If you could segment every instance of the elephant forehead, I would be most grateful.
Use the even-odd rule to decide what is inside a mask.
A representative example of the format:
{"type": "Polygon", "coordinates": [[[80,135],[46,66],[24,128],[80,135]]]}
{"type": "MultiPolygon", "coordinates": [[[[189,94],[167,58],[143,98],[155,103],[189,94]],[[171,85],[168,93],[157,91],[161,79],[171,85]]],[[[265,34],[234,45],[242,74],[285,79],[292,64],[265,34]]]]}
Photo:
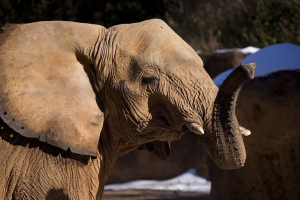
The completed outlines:
{"type": "MultiPolygon", "coordinates": [[[[141,67],[146,68],[150,65],[155,65],[159,67],[162,72],[169,73],[175,73],[178,68],[188,68],[192,67],[196,69],[189,69],[192,70],[197,71],[197,68],[202,68],[203,64],[201,59],[192,48],[165,23],[161,20],[153,19],[155,20],[150,20],[125,26],[119,38],[118,43],[121,43],[120,48],[122,52],[126,52],[130,54],[130,56],[134,57],[135,59],[141,67]]],[[[127,53],[121,54],[123,55],[127,53]]]]}
{"type": "MultiPolygon", "coordinates": [[[[177,45],[181,46],[186,45],[188,46],[168,25],[161,20],[155,19],[153,20],[149,20],[137,23],[123,25],[119,25],[117,28],[118,31],[116,39],[116,43],[119,44],[119,48],[127,51],[138,52],[143,52],[148,49],[153,49],[157,52],[163,46],[167,47],[169,45],[177,45]]],[[[115,29],[111,29],[109,30],[115,31],[115,29]]]]}
{"type": "Polygon", "coordinates": [[[137,58],[139,66],[141,66],[144,70],[148,70],[150,66],[155,66],[160,72],[171,75],[172,74],[180,77],[181,74],[192,75],[196,77],[204,73],[203,63],[199,56],[195,56],[190,52],[186,50],[181,51],[173,48],[164,48],[164,47],[158,50],[150,49],[142,55],[137,58]]]}

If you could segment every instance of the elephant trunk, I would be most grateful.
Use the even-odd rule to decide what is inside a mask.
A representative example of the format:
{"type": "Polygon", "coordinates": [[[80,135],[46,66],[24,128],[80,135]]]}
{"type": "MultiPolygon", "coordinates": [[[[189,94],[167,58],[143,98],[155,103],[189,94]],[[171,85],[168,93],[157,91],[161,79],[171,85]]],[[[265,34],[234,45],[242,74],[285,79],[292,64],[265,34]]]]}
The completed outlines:
{"type": "Polygon", "coordinates": [[[208,152],[215,162],[220,168],[227,169],[235,169],[240,167],[244,165],[246,158],[246,153],[244,145],[242,136],[242,132],[245,132],[245,129],[239,126],[238,122],[235,115],[235,108],[238,95],[242,86],[253,78],[256,65],[255,63],[250,63],[248,64],[242,64],[233,71],[225,80],[221,86],[218,93],[214,103],[213,111],[212,116],[212,131],[213,132],[209,133],[214,135],[211,137],[205,137],[206,141],[206,147],[208,152]]]}

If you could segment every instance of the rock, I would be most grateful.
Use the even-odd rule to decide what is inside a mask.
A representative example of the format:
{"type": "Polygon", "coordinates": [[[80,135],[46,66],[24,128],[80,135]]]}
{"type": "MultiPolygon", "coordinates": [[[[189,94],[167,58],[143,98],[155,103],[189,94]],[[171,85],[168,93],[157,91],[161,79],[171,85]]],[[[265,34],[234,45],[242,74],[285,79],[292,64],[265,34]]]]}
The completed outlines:
{"type": "Polygon", "coordinates": [[[200,53],[199,55],[203,61],[205,70],[206,70],[212,79],[214,78],[221,73],[229,69],[231,69],[237,67],[238,65],[248,54],[241,53],[240,51],[234,51],[232,52],[218,53],[210,54],[204,53],[200,53]]]}
{"type": "Polygon", "coordinates": [[[300,75],[299,71],[279,71],[264,77],[258,77],[245,86],[239,96],[236,111],[237,118],[241,126],[251,130],[252,134],[244,138],[247,154],[247,158],[245,166],[236,170],[220,170],[210,159],[208,162],[212,182],[211,199],[233,200],[270,199],[300,199],[300,130],[300,75]]]}

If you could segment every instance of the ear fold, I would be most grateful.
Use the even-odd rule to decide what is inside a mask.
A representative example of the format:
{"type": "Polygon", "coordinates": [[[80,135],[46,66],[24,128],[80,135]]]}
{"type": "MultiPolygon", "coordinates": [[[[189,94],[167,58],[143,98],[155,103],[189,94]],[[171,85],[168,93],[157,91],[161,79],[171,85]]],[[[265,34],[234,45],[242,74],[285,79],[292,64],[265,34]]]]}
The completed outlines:
{"type": "Polygon", "coordinates": [[[146,149],[152,152],[153,150],[155,154],[162,159],[165,160],[170,156],[171,150],[170,142],[167,142],[155,141],[153,142],[147,143],[142,145],[137,149],[142,150],[146,150],[146,149]]]}
{"type": "Polygon", "coordinates": [[[0,35],[0,116],[12,129],[26,137],[35,138],[66,150],[69,148],[72,152],[85,155],[93,156],[97,156],[98,143],[104,120],[104,115],[94,90],[87,69],[92,65],[87,62],[81,62],[76,55],[74,47],[68,43],[68,37],[59,37],[52,34],[46,27],[29,24],[23,25],[12,25],[4,27],[0,35]]]}

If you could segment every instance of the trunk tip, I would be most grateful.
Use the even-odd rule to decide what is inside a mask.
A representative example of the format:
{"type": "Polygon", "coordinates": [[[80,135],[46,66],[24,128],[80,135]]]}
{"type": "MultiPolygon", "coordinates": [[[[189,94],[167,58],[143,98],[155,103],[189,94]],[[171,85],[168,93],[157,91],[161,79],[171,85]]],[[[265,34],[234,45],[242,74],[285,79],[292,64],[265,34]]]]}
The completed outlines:
{"type": "Polygon", "coordinates": [[[242,68],[246,71],[247,71],[250,78],[252,79],[254,78],[254,74],[256,67],[256,63],[252,62],[254,63],[248,63],[239,65],[242,67],[240,68],[242,68]]]}

